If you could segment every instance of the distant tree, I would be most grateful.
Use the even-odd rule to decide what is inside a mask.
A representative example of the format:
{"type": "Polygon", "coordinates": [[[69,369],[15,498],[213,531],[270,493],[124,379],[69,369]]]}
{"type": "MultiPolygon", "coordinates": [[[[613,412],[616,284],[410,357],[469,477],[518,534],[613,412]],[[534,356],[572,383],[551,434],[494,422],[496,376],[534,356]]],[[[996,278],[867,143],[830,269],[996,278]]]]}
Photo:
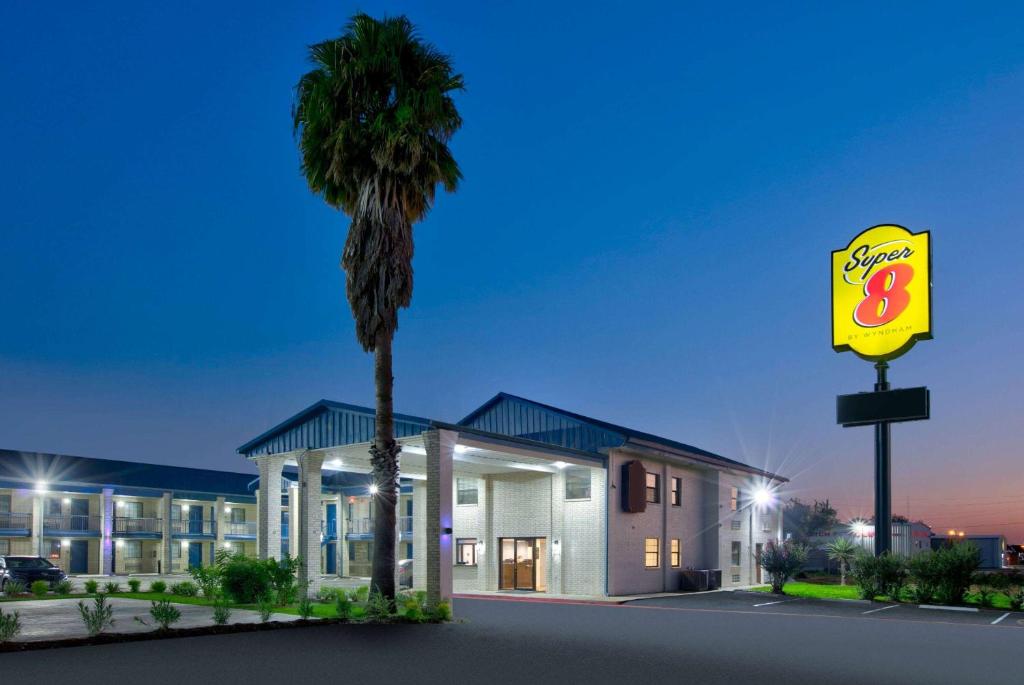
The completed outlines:
{"type": "Polygon", "coordinates": [[[810,537],[820,534],[828,534],[840,525],[836,510],[831,506],[828,499],[821,501],[815,500],[813,504],[807,504],[796,498],[791,498],[785,505],[783,511],[784,531],[797,541],[806,542],[810,537]]]}
{"type": "Polygon", "coordinates": [[[846,577],[848,566],[854,559],[860,547],[853,543],[849,538],[843,537],[838,537],[824,546],[829,559],[834,561],[838,561],[840,565],[841,585],[846,585],[846,577]]]}

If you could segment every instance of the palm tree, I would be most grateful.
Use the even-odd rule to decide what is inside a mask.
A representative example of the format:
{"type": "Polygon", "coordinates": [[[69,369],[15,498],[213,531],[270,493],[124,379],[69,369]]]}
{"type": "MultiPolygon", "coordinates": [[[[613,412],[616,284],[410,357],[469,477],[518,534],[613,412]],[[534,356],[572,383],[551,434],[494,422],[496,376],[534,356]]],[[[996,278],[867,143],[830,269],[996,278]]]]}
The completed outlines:
{"type": "Polygon", "coordinates": [[[838,537],[824,546],[829,559],[840,563],[841,585],[846,585],[846,576],[848,567],[855,557],[860,548],[846,537],[838,537]]]}
{"type": "Polygon", "coordinates": [[[364,351],[375,353],[376,419],[375,439],[370,449],[375,497],[375,538],[371,587],[391,600],[395,592],[395,542],[399,446],[394,439],[392,389],[392,345],[399,309],[410,305],[413,287],[413,224],[424,218],[433,203],[437,183],[451,193],[462,176],[447,144],[462,122],[451,95],[464,87],[462,75],[454,73],[451,59],[421,39],[412,23],[403,16],[379,20],[356,13],[340,36],[309,47],[312,69],[298,80],[293,109],[293,123],[301,155],[301,170],[311,190],[351,219],[340,263],[346,274],[346,295],[354,317],[356,336],[364,351]]]}

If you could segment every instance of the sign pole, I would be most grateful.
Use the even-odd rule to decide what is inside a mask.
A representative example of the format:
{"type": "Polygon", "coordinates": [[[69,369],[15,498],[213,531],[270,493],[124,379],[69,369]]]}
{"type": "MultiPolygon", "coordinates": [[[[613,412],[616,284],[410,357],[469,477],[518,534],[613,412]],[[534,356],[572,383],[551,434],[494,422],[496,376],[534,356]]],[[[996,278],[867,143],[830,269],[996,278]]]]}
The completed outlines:
{"type": "MultiPolygon", "coordinates": [[[[880,556],[891,550],[892,525],[891,514],[891,429],[889,421],[879,421],[875,427],[875,555],[880,556]]],[[[890,387],[887,377],[888,365],[886,361],[878,361],[875,365],[877,376],[874,388],[876,392],[888,391],[890,387]]]]}

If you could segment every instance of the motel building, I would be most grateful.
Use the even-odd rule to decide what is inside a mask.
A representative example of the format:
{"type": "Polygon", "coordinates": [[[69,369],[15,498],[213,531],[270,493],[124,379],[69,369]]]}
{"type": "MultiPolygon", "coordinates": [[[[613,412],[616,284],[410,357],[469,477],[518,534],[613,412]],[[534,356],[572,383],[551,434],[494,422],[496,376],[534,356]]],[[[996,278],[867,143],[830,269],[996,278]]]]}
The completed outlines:
{"type": "MultiPolygon", "coordinates": [[[[413,586],[437,601],[456,593],[542,593],[565,596],[620,596],[695,589],[693,577],[716,577],[724,588],[762,583],[756,556],[768,541],[781,538],[781,504],[768,496],[785,478],[695,447],[502,393],[456,424],[398,414],[394,434],[401,445],[397,559],[412,559],[413,586]]],[[[238,452],[256,465],[258,475],[49,454],[0,450],[0,554],[39,554],[74,575],[172,574],[212,563],[219,548],[264,558],[301,557],[300,583],[315,594],[324,578],[365,579],[370,575],[374,533],[369,447],[376,427],[373,409],[322,400],[243,445],[238,452]]]]}

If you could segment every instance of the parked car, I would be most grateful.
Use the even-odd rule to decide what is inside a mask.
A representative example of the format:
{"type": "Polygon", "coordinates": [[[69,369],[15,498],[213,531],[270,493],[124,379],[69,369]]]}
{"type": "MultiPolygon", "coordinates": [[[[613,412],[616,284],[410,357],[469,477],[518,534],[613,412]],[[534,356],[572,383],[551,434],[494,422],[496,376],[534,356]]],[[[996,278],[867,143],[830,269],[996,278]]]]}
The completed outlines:
{"type": "Polygon", "coordinates": [[[413,560],[409,559],[405,559],[398,562],[398,569],[397,574],[399,587],[403,587],[412,588],[413,584],[413,560]]]}
{"type": "Polygon", "coordinates": [[[6,585],[11,580],[19,581],[27,587],[34,581],[43,580],[51,584],[64,580],[67,576],[61,569],[42,557],[34,556],[0,556],[0,591],[6,591],[6,585]]]}

